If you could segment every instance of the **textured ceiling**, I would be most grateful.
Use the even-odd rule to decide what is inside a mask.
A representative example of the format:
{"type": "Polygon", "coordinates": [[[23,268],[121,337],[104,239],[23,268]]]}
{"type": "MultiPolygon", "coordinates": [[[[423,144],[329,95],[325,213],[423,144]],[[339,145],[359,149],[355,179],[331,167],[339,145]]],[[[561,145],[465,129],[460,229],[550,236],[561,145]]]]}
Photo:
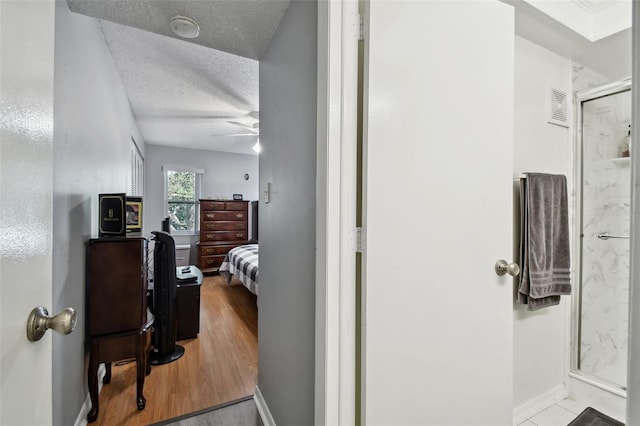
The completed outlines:
{"type": "Polygon", "coordinates": [[[289,4],[289,0],[99,0],[67,0],[71,11],[93,17],[145,30],[170,37],[179,38],[170,30],[169,23],[170,18],[177,15],[185,16],[196,21],[200,27],[200,35],[189,42],[253,59],[259,59],[273,36],[289,4]]]}
{"type": "Polygon", "coordinates": [[[253,0],[249,1],[193,0],[168,1],[160,0],[67,0],[72,11],[100,18],[99,22],[128,96],[133,113],[145,142],[151,144],[251,154],[255,154],[252,148],[258,139],[258,61],[271,39],[290,2],[279,0],[253,0]],[[169,18],[178,14],[192,18],[200,24],[200,37],[189,41],[174,36],[169,27],[169,18]]]}

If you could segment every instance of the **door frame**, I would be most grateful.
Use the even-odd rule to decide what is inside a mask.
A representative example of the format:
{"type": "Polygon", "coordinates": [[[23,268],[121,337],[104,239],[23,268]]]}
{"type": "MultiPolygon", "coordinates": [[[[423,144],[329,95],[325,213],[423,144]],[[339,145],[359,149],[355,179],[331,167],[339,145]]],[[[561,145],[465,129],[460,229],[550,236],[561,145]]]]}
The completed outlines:
{"type": "Polygon", "coordinates": [[[357,132],[357,93],[358,41],[360,26],[357,1],[353,0],[318,1],[317,112],[316,226],[316,245],[315,406],[314,421],[316,425],[354,424],[356,409],[356,330],[355,279],[356,261],[355,248],[357,132]]]}
{"type": "MultiPolygon", "coordinates": [[[[640,337],[634,337],[634,332],[640,329],[640,297],[635,297],[640,291],[640,216],[633,213],[640,211],[640,198],[636,192],[632,190],[631,199],[632,212],[631,219],[631,255],[629,321],[627,390],[626,424],[640,424],[640,363],[632,363],[631,360],[640,359],[640,337]]],[[[640,82],[640,56],[637,51],[640,47],[640,8],[636,2],[632,2],[632,81],[640,82]]],[[[631,154],[632,184],[633,189],[640,188],[640,174],[637,169],[640,165],[640,153],[638,149],[633,149],[631,154]]],[[[640,123],[640,91],[632,89],[632,123],[640,123]]],[[[632,131],[632,144],[637,147],[638,139],[632,131]]]]}

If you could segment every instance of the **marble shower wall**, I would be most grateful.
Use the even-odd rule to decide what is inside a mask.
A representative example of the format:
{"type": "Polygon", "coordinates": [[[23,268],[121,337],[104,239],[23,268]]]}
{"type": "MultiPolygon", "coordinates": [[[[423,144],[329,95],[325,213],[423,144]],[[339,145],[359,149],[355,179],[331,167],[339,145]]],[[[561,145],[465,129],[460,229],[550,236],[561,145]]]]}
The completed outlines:
{"type": "Polygon", "coordinates": [[[618,236],[630,236],[630,209],[631,179],[629,158],[620,158],[620,144],[627,133],[630,122],[631,104],[630,91],[620,93],[585,102],[582,109],[583,121],[582,226],[581,316],[579,369],[622,386],[626,386],[630,251],[630,242],[629,238],[604,240],[597,237],[600,232],[618,236]]]}

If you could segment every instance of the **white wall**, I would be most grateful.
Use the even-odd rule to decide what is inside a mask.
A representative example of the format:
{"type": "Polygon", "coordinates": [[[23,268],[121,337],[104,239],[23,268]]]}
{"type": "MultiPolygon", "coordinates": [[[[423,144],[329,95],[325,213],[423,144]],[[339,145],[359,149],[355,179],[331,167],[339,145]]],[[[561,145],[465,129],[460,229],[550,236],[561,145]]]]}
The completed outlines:
{"type": "Polygon", "coordinates": [[[53,313],[69,305],[78,311],[78,325],[74,333],[65,337],[53,332],[53,425],[73,425],[87,393],[84,336],[85,312],[85,243],[89,238],[98,236],[97,195],[104,192],[126,192],[131,136],[144,148],[143,140],[134,121],[127,97],[107,46],[95,19],[71,13],[65,1],[56,1],[55,50],[54,137],[53,263],[53,313]]]}
{"type": "MultiPolygon", "coordinates": [[[[203,150],[175,148],[150,144],[146,146],[143,210],[143,229],[145,234],[161,229],[161,222],[164,218],[164,182],[163,165],[190,167],[204,170],[204,177],[202,187],[202,198],[214,198],[225,197],[231,200],[234,193],[243,194],[243,200],[258,200],[258,156],[203,150]],[[249,174],[249,180],[244,179],[245,173],[249,174]]],[[[198,235],[190,236],[173,236],[177,244],[192,244],[191,255],[191,264],[197,264],[197,256],[194,243],[198,240],[198,235]]]]}
{"type": "Polygon", "coordinates": [[[260,226],[259,364],[258,385],[277,425],[312,425],[314,420],[315,318],[316,198],[316,159],[317,23],[317,1],[301,1],[293,0],[286,12],[280,26],[260,61],[260,104],[261,126],[260,183],[272,182],[271,203],[265,204],[261,196],[259,216],[260,226]]]}
{"type": "MultiPolygon", "coordinates": [[[[541,172],[567,175],[570,195],[574,200],[572,161],[573,155],[572,130],[547,123],[546,112],[547,99],[546,93],[549,86],[572,95],[572,62],[516,35],[515,52],[515,78],[514,177],[523,172],[541,172]]],[[[532,312],[527,311],[526,306],[514,302],[514,406],[516,410],[542,395],[563,390],[568,359],[570,298],[563,296],[560,305],[532,312]]],[[[570,203],[570,216],[573,216],[574,203],[570,203]]],[[[519,217],[515,217],[514,222],[519,223],[519,217]]],[[[514,254],[519,249],[515,245],[514,254]]]]}

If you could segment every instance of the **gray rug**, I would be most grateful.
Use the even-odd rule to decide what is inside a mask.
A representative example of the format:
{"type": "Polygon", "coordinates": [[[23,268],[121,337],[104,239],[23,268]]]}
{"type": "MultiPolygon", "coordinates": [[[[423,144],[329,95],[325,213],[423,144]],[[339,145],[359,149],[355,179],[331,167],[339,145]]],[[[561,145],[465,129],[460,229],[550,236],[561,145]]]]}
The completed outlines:
{"type": "Polygon", "coordinates": [[[252,395],[202,410],[156,423],[148,426],[230,426],[234,425],[241,426],[263,426],[259,415],[252,395]]]}
{"type": "Polygon", "coordinates": [[[588,407],[573,420],[568,426],[624,426],[624,423],[618,421],[590,407],[588,407]]]}

